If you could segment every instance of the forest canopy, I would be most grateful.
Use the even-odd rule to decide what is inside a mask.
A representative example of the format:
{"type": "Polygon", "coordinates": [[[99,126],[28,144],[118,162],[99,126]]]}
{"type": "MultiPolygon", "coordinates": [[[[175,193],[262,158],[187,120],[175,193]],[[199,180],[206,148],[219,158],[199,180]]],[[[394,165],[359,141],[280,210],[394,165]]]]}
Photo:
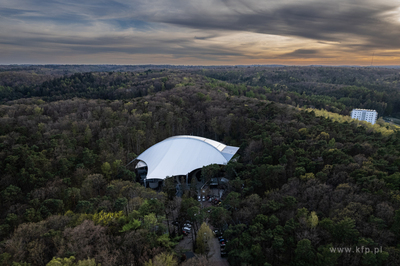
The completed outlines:
{"type": "MultiPolygon", "coordinates": [[[[315,67],[250,67],[180,68],[156,67],[128,69],[88,69],[45,66],[41,73],[37,66],[2,67],[0,80],[0,265],[56,265],[60,263],[74,263],[78,265],[150,265],[163,262],[178,263],[179,255],[173,249],[182,237],[171,221],[191,221],[198,232],[210,232],[202,223],[207,220],[212,227],[222,230],[230,265],[378,265],[400,265],[400,152],[400,133],[397,126],[381,121],[373,126],[346,117],[353,108],[376,109],[380,116],[400,117],[399,71],[394,69],[315,67]],[[167,180],[160,192],[145,188],[137,182],[134,170],[128,163],[147,148],[171,136],[192,135],[207,137],[240,148],[236,159],[211,173],[222,175],[229,180],[221,205],[201,210],[195,191],[188,189],[182,197],[175,197],[174,184],[167,180]],[[363,246],[370,248],[382,247],[382,251],[375,253],[335,253],[331,248],[344,247],[354,248],[363,246]]],[[[197,250],[204,254],[204,248],[199,244],[197,250]]]]}

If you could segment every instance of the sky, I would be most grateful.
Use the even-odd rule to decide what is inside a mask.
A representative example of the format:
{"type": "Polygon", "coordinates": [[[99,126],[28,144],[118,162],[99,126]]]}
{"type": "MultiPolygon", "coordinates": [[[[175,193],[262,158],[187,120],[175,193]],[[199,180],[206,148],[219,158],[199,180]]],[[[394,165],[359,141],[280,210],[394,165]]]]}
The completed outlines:
{"type": "Polygon", "coordinates": [[[108,0],[0,0],[0,64],[162,64],[185,65],[241,65],[262,64],[309,65],[316,64],[327,65],[400,65],[400,0],[320,0],[316,1],[292,0],[108,0]]]}

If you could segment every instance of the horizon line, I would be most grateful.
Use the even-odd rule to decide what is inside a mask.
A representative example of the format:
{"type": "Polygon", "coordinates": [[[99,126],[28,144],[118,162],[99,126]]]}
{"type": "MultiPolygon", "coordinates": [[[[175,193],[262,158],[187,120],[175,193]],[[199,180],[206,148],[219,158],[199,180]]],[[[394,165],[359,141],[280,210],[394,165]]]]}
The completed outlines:
{"type": "Polygon", "coordinates": [[[1,64],[0,62],[0,66],[173,66],[180,67],[178,66],[189,67],[221,67],[219,66],[228,67],[233,67],[237,66],[239,67],[256,66],[254,67],[261,66],[282,66],[295,67],[293,66],[300,67],[363,67],[367,68],[382,67],[400,67],[400,64],[394,65],[359,65],[343,64],[339,65],[319,64],[301,65],[281,64],[239,64],[233,65],[235,64],[219,65],[196,65],[174,64],[155,64],[151,63],[145,64],[106,64],[108,63],[100,64],[81,64],[59,63],[42,63],[34,64],[30,63],[16,64],[1,64]]]}

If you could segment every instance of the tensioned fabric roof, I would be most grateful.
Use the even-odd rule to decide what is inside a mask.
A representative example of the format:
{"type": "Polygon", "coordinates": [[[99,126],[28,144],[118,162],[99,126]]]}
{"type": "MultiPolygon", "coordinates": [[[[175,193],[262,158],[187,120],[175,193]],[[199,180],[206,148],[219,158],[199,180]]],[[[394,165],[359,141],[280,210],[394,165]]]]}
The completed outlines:
{"type": "Polygon", "coordinates": [[[142,161],[137,164],[136,168],[145,166],[142,162],[146,164],[148,168],[146,179],[164,179],[171,176],[184,175],[196,169],[212,164],[227,164],[229,161],[239,149],[238,147],[229,146],[213,140],[201,137],[185,135],[181,135],[168,138],[152,146],[137,157],[136,159],[142,161]]]}

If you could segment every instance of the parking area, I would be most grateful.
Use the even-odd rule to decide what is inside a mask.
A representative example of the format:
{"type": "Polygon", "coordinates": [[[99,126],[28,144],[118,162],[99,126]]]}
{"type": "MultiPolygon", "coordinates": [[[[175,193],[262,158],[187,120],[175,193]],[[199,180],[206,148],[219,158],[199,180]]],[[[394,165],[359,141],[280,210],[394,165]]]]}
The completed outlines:
{"type": "Polygon", "coordinates": [[[206,193],[205,193],[200,196],[198,196],[198,200],[201,204],[201,207],[204,208],[212,206],[217,206],[217,204],[221,199],[223,195],[224,191],[225,190],[219,189],[207,189],[206,193]]]}
{"type": "MultiPolygon", "coordinates": [[[[221,257],[221,246],[218,238],[214,236],[209,242],[209,250],[208,257],[209,265],[214,266],[228,266],[229,264],[226,257],[221,257]]],[[[207,188],[204,192],[199,190],[199,192],[203,192],[203,194],[199,193],[201,196],[197,198],[201,205],[202,208],[208,208],[206,207],[216,206],[221,198],[223,194],[224,190],[220,189],[211,189],[207,188]],[[203,199],[204,194],[205,198],[203,199]]],[[[175,248],[175,251],[179,254],[183,254],[188,251],[193,252],[193,244],[192,235],[190,234],[184,237],[175,248]]],[[[210,224],[210,227],[213,231],[213,228],[210,224]]]]}
{"type": "MultiPolygon", "coordinates": [[[[229,264],[226,258],[222,258],[221,256],[220,249],[220,244],[218,240],[218,238],[214,237],[209,242],[210,252],[208,253],[209,261],[209,265],[214,266],[229,266],[229,264]]],[[[191,235],[187,236],[184,236],[184,237],[175,248],[175,250],[178,254],[182,254],[186,251],[193,251],[192,248],[192,240],[191,235]]]]}
{"type": "Polygon", "coordinates": [[[209,244],[210,244],[210,251],[208,255],[209,255],[209,259],[210,265],[219,266],[229,266],[229,264],[226,258],[221,257],[221,250],[220,243],[217,237],[213,237],[215,238],[212,238],[209,244]]]}

